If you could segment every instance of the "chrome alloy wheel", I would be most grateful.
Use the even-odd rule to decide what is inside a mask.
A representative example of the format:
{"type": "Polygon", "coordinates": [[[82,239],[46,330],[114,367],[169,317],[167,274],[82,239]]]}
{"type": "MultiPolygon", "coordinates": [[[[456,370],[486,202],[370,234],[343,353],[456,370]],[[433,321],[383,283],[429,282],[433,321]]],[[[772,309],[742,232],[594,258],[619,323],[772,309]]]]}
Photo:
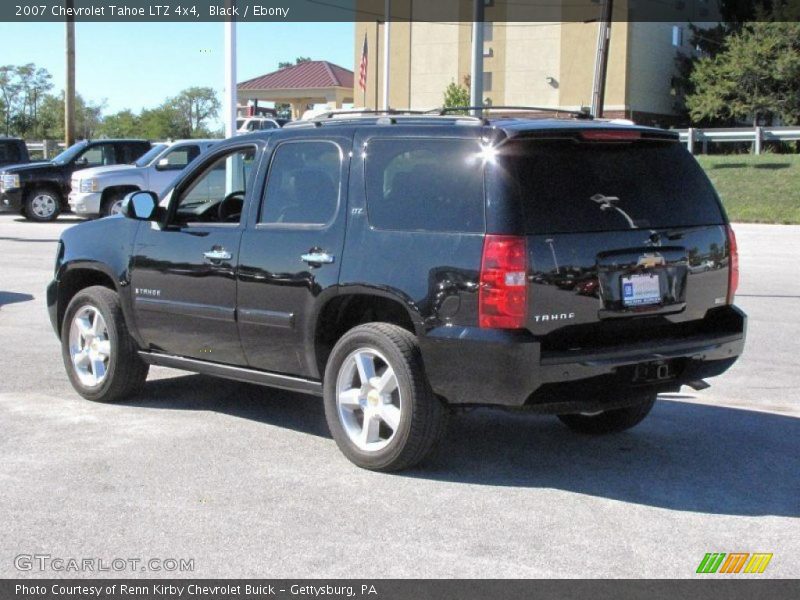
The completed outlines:
{"type": "Polygon", "coordinates": [[[44,219],[50,218],[55,212],[57,208],[57,202],[55,198],[48,194],[38,194],[31,200],[31,210],[37,218],[44,219]]]}
{"type": "Polygon", "coordinates": [[[98,309],[91,305],[87,305],[80,308],[76,313],[71,323],[69,335],[69,352],[75,372],[82,384],[87,387],[96,387],[103,383],[107,373],[111,356],[111,348],[107,324],[98,309]]]}
{"type": "Polygon", "coordinates": [[[124,200],[122,197],[121,199],[115,200],[110,206],[108,211],[108,215],[111,216],[121,213],[124,200]]]}
{"type": "Polygon", "coordinates": [[[336,388],[336,399],[339,419],[350,441],[363,451],[372,452],[381,450],[391,442],[400,426],[403,404],[396,374],[386,358],[375,349],[365,347],[352,352],[343,362],[338,374],[336,388]]]}

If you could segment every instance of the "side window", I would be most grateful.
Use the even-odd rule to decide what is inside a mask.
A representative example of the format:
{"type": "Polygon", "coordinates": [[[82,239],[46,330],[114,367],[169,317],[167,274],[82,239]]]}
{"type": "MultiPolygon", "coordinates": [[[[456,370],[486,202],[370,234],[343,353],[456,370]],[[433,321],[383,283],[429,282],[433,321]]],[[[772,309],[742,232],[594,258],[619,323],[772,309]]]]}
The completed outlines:
{"type": "Polygon", "coordinates": [[[316,141],[301,141],[299,142],[286,142],[278,146],[272,158],[267,184],[262,204],[259,222],[263,224],[294,225],[324,225],[332,221],[338,208],[340,186],[342,155],[340,147],[332,142],[316,141]]]}
{"type": "Polygon", "coordinates": [[[200,154],[200,148],[196,145],[183,145],[175,148],[166,154],[161,160],[166,159],[167,163],[170,167],[181,168],[186,166],[200,154]]]}
{"type": "Polygon", "coordinates": [[[480,158],[480,145],[475,140],[435,139],[378,139],[369,141],[365,169],[368,219],[371,225],[378,229],[411,231],[460,232],[481,232],[485,229],[484,206],[483,164],[480,158]]]}
{"type": "Polygon", "coordinates": [[[116,154],[114,144],[96,144],[88,148],[76,159],[76,163],[80,163],[87,167],[92,167],[110,165],[116,164],[116,154]]]}
{"type": "Polygon", "coordinates": [[[243,209],[249,176],[253,167],[256,151],[253,146],[234,150],[216,159],[199,172],[180,194],[172,224],[183,225],[195,223],[239,223],[243,209]]]}

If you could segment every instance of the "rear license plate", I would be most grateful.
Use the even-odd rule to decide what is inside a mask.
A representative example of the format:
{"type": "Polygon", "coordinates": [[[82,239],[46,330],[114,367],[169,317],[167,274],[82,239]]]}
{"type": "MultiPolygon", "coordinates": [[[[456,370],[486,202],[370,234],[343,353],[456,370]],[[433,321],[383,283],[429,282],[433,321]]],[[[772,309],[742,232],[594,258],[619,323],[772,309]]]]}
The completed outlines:
{"type": "Polygon", "coordinates": [[[659,275],[651,273],[649,274],[638,274],[621,277],[622,295],[622,301],[624,306],[641,306],[661,303],[662,299],[659,275]]]}

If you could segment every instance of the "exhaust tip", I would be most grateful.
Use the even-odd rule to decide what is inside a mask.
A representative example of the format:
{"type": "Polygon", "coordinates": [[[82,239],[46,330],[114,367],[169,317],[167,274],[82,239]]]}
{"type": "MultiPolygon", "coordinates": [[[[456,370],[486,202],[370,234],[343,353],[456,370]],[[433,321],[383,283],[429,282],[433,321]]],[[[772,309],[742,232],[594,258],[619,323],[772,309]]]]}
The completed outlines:
{"type": "Polygon", "coordinates": [[[691,381],[687,383],[688,386],[697,391],[701,391],[707,389],[711,387],[709,383],[704,380],[694,380],[696,381],[691,381]]]}

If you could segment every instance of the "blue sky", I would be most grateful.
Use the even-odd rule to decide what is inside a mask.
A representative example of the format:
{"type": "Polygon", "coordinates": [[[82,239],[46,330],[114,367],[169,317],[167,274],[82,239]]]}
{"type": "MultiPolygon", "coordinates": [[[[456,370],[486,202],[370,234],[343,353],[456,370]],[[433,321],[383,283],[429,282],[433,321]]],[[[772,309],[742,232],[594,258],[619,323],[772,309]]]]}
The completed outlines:
{"type": "MultiPolygon", "coordinates": [[[[128,107],[135,111],[156,105],[189,86],[210,86],[223,92],[223,23],[76,23],[76,89],[84,98],[97,102],[106,101],[106,115],[128,107]]],[[[238,81],[276,70],[278,62],[291,60],[300,55],[332,62],[352,70],[354,57],[353,23],[241,23],[237,24],[238,50],[238,81]]],[[[32,62],[53,74],[54,91],[64,89],[64,23],[13,23],[1,22],[0,27],[0,64],[23,64],[32,62]]]]}

